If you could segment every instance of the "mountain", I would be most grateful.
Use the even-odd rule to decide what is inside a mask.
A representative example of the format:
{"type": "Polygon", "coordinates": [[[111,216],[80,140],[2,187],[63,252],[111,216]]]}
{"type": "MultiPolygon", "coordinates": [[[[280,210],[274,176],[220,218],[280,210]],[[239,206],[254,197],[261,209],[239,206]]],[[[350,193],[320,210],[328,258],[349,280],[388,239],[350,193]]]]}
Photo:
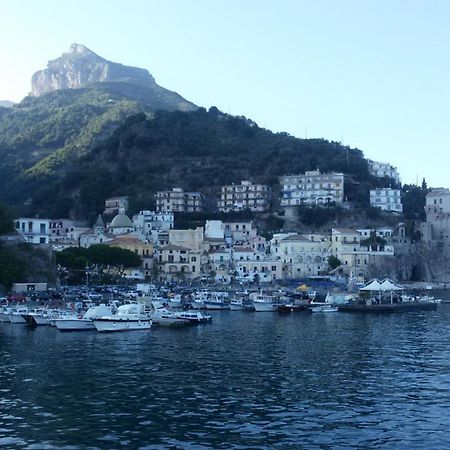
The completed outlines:
{"type": "Polygon", "coordinates": [[[89,152],[99,141],[108,137],[112,132],[127,116],[144,111],[149,117],[159,109],[171,111],[179,110],[188,111],[194,110],[198,107],[176,93],[159,86],[147,70],[109,62],[80,44],[73,44],[69,51],[56,60],[50,61],[47,68],[34,74],[32,78],[32,92],[13,108],[0,108],[0,188],[5,199],[16,197],[20,192],[9,193],[12,181],[18,178],[24,180],[31,176],[35,177],[62,174],[68,167],[67,163],[89,152]]]}
{"type": "Polygon", "coordinates": [[[0,107],[8,108],[13,106],[15,103],[11,101],[5,100],[0,100],[0,107]]]}

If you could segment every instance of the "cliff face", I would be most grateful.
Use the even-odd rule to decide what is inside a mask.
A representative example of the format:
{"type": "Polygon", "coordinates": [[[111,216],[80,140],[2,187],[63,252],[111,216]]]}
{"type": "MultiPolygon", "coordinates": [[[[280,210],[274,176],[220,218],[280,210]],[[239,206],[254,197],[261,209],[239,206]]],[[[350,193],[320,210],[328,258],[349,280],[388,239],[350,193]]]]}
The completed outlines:
{"type": "Polygon", "coordinates": [[[39,96],[56,90],[81,88],[93,83],[109,81],[126,81],[146,85],[146,87],[152,87],[157,86],[154,79],[147,70],[133,67],[125,66],[121,64],[108,61],[93,52],[81,44],[72,44],[68,53],[64,53],[61,57],[49,62],[46,69],[36,72],[32,78],[32,85],[31,96],[39,96]]]}

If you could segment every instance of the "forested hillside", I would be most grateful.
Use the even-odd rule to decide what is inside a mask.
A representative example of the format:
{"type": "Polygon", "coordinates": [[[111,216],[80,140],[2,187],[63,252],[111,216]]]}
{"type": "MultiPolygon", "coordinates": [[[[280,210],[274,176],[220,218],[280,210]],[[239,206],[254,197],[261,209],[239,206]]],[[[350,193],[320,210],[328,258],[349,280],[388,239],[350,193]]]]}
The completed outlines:
{"type": "Polygon", "coordinates": [[[202,108],[191,112],[175,112],[158,111],[152,119],[141,113],[128,118],[109,138],[66,168],[64,176],[60,177],[54,174],[43,177],[29,177],[24,180],[34,193],[30,211],[52,216],[93,217],[101,211],[105,198],[115,195],[131,195],[133,210],[152,207],[154,191],[180,186],[186,190],[201,191],[213,200],[223,184],[238,183],[245,178],[268,184],[277,191],[279,175],[303,172],[307,170],[336,171],[347,173],[346,194],[350,200],[363,204],[368,202],[368,190],[370,186],[383,185],[383,180],[376,179],[369,174],[367,163],[361,151],[321,139],[297,139],[285,133],[273,133],[246,119],[227,115],[213,107],[208,111],[202,108]]]}

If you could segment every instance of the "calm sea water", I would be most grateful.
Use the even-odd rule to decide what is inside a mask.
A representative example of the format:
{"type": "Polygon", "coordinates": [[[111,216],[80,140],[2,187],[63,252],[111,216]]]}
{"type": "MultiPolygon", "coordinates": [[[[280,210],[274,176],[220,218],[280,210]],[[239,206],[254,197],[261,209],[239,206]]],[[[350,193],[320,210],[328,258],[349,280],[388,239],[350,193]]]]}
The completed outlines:
{"type": "Polygon", "coordinates": [[[62,333],[51,327],[31,330],[22,325],[0,324],[0,447],[26,449],[205,449],[209,448],[238,449],[338,449],[361,448],[412,449],[450,449],[450,305],[440,305],[436,312],[365,316],[336,313],[308,315],[300,313],[285,316],[267,313],[216,312],[210,325],[181,329],[154,329],[148,332],[101,334],[96,332],[62,333]]]}

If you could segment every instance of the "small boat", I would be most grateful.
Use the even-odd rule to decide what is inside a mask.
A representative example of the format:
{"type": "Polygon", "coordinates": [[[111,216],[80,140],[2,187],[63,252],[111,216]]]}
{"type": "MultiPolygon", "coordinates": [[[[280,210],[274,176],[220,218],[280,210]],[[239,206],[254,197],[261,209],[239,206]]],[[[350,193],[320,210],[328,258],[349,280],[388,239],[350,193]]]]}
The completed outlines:
{"type": "Polygon", "coordinates": [[[169,306],[172,308],[181,309],[183,306],[182,302],[182,298],[181,294],[175,294],[177,295],[173,295],[169,296],[168,301],[169,306]]]}
{"type": "Polygon", "coordinates": [[[186,319],[180,316],[180,313],[174,312],[164,306],[163,303],[153,301],[151,304],[152,310],[149,314],[152,322],[160,326],[178,327],[181,326],[189,325],[190,322],[186,319]]]}
{"type": "Polygon", "coordinates": [[[329,305],[324,305],[312,307],[311,310],[312,313],[327,313],[338,312],[338,307],[336,306],[331,305],[327,304],[329,305]]]}
{"type": "Polygon", "coordinates": [[[212,300],[208,300],[204,302],[205,306],[207,310],[230,310],[230,308],[229,304],[219,299],[214,299],[212,300]]]}
{"type": "Polygon", "coordinates": [[[243,311],[244,309],[243,299],[241,298],[235,298],[230,301],[229,308],[232,311],[243,311]]]}
{"type": "Polygon", "coordinates": [[[91,330],[95,329],[94,318],[101,317],[112,313],[111,307],[104,304],[100,304],[99,306],[94,306],[88,309],[84,315],[80,314],[79,315],[75,314],[71,316],[62,317],[54,319],[55,327],[60,331],[78,331],[91,330]]]}
{"type": "Polygon", "coordinates": [[[0,322],[10,322],[10,318],[9,317],[13,308],[6,306],[2,306],[0,310],[0,322]]]}
{"type": "Polygon", "coordinates": [[[210,314],[205,314],[199,311],[183,311],[185,312],[181,312],[177,313],[179,317],[180,317],[187,320],[192,324],[197,324],[211,322],[212,318],[210,314]]]}
{"type": "Polygon", "coordinates": [[[256,312],[273,312],[278,310],[277,297],[259,292],[254,292],[249,295],[249,297],[252,302],[256,312]]]}
{"type": "Polygon", "coordinates": [[[27,320],[23,317],[28,315],[28,308],[26,307],[18,307],[16,308],[11,310],[10,314],[9,315],[9,319],[10,323],[15,324],[27,324],[27,320]]]}
{"type": "Polygon", "coordinates": [[[148,314],[142,314],[142,306],[136,303],[119,306],[115,314],[109,315],[94,319],[94,324],[97,331],[102,332],[128,331],[143,330],[149,330],[152,326],[152,321],[148,314]]]}

